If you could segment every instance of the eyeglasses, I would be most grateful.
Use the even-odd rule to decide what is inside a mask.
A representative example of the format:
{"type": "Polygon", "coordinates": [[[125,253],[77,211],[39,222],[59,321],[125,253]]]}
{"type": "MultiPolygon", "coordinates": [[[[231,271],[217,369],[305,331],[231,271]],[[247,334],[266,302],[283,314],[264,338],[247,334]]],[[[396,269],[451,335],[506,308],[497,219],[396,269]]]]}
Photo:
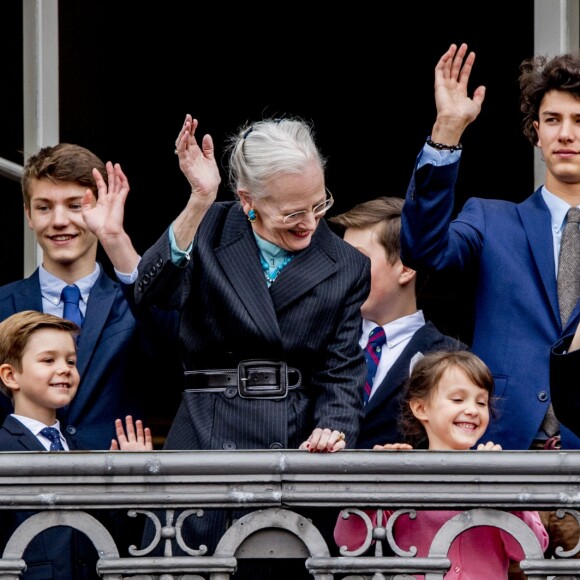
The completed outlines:
{"type": "Polygon", "coordinates": [[[335,201],[329,189],[325,187],[328,198],[326,200],[312,207],[311,210],[303,210],[282,216],[279,217],[283,224],[290,225],[298,223],[310,213],[313,213],[315,217],[319,217],[325,214],[335,201]]]}

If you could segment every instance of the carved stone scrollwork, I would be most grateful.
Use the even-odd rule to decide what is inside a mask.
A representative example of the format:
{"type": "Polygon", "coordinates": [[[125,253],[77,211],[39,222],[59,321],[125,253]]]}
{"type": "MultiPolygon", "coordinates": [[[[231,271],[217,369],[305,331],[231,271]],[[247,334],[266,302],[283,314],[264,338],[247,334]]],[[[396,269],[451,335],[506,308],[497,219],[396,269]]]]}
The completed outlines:
{"type": "Polygon", "coordinates": [[[129,548],[129,553],[134,556],[143,556],[152,552],[163,539],[165,541],[164,552],[164,557],[170,557],[173,555],[172,546],[172,540],[175,540],[181,549],[188,554],[192,556],[202,556],[206,554],[208,550],[206,545],[200,545],[199,549],[194,549],[188,546],[183,539],[181,531],[184,521],[191,516],[203,517],[203,510],[199,509],[191,509],[180,512],[174,525],[174,510],[170,509],[165,511],[166,524],[163,527],[156,513],[146,510],[129,510],[128,515],[135,518],[137,514],[142,514],[150,519],[154,527],[154,536],[150,544],[141,550],[137,549],[134,545],[129,548]]]}
{"type": "MultiPolygon", "coordinates": [[[[555,555],[559,557],[566,558],[573,558],[579,553],[580,549],[580,538],[575,547],[570,550],[566,551],[562,546],[558,546],[555,550],[555,555]]],[[[580,526],[580,511],[570,509],[562,508],[557,510],[556,511],[556,516],[561,519],[565,517],[568,514],[575,518],[580,526]]]]}
{"type": "Polygon", "coordinates": [[[363,544],[355,550],[349,551],[346,546],[340,547],[340,554],[346,556],[359,556],[367,552],[374,541],[375,543],[375,557],[383,557],[383,542],[386,541],[389,548],[397,555],[401,557],[414,557],[417,553],[417,547],[411,546],[408,551],[404,550],[397,545],[393,533],[393,528],[398,518],[404,515],[408,515],[410,519],[416,519],[416,511],[412,509],[402,509],[395,512],[387,519],[382,509],[376,510],[377,518],[377,523],[375,527],[370,517],[366,512],[359,509],[353,508],[346,508],[341,513],[341,517],[347,519],[353,515],[360,518],[364,523],[367,529],[367,533],[363,544]]]}

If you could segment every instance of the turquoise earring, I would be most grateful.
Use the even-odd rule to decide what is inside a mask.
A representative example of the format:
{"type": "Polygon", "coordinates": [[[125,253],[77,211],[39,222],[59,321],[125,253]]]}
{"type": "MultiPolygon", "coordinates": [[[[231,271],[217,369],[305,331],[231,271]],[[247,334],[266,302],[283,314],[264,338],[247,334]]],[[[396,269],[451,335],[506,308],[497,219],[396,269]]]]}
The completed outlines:
{"type": "Polygon", "coordinates": [[[248,221],[252,222],[251,223],[255,222],[257,215],[255,210],[254,209],[250,209],[248,213],[248,221]]]}

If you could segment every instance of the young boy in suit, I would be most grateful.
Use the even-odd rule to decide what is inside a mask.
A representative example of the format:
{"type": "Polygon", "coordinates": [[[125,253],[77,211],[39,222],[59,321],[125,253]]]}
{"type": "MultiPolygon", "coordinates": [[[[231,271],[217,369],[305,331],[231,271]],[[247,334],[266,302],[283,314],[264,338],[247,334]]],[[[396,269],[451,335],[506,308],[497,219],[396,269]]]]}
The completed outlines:
{"type": "MultiPolygon", "coordinates": [[[[7,416],[0,430],[0,451],[64,451],[74,448],[74,441],[61,431],[56,411],[72,402],[77,392],[80,379],[76,364],[76,338],[79,329],[76,324],[60,317],[35,311],[21,311],[0,322],[0,390],[13,401],[14,413],[7,416]]],[[[63,526],[49,529],[34,537],[23,555],[28,567],[22,578],[60,579],[64,580],[98,578],[95,566],[97,558],[96,550],[87,537],[71,528],[63,526]]],[[[135,425],[129,415],[126,419],[127,433],[120,419],[115,420],[117,438],[111,441],[110,450],[149,451],[153,449],[151,433],[138,419],[135,425]]],[[[31,512],[6,511],[2,515],[2,547],[18,525],[31,516],[31,512]]],[[[104,524],[115,525],[106,513],[104,524]]]]}
{"type": "Polygon", "coordinates": [[[361,449],[403,441],[403,436],[399,429],[400,421],[399,399],[403,386],[409,375],[410,363],[417,354],[439,349],[465,347],[463,343],[441,333],[431,321],[426,321],[422,310],[417,308],[417,272],[404,264],[400,257],[400,241],[401,217],[404,200],[400,198],[383,196],[357,205],[347,212],[330,218],[330,222],[344,228],[344,239],[371,259],[371,292],[361,308],[363,318],[360,345],[366,350],[370,332],[377,327],[382,328],[386,336],[386,343],[375,352],[379,359],[374,381],[369,387],[369,396],[364,408],[364,416],[356,446],[361,449]]]}

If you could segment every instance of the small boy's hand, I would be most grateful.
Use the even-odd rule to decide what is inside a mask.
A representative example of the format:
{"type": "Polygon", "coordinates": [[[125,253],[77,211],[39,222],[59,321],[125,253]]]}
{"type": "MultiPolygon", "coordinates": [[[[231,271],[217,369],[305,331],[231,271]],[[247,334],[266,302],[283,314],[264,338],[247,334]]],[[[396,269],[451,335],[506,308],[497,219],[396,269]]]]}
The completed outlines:
{"type": "Polygon", "coordinates": [[[153,451],[152,435],[149,428],[143,428],[142,420],[137,420],[134,426],[132,416],[128,415],[126,418],[126,432],[121,419],[116,419],[115,423],[117,438],[112,440],[110,450],[135,451],[153,451]]]}
{"type": "Polygon", "coordinates": [[[491,441],[489,441],[484,444],[482,443],[478,444],[477,449],[479,451],[497,451],[502,450],[502,449],[501,445],[497,444],[495,444],[491,441]]]}

